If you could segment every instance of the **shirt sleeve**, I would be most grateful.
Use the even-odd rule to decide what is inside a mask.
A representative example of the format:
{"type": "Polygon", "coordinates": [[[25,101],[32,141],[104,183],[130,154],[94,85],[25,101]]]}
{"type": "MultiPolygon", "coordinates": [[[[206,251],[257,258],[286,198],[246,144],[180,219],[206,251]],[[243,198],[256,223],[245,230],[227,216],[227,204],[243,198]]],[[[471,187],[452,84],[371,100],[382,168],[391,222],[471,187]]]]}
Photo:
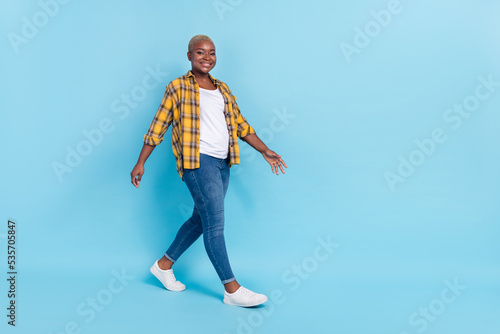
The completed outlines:
{"type": "Polygon", "coordinates": [[[173,118],[173,110],[176,104],[175,101],[175,92],[171,85],[168,85],[163,96],[162,101],[152,122],[147,132],[144,136],[143,143],[151,146],[155,146],[159,144],[163,141],[163,137],[172,122],[173,118]]]}
{"type": "Polygon", "coordinates": [[[255,133],[255,130],[250,125],[247,121],[245,117],[241,114],[240,110],[236,102],[236,98],[233,94],[232,96],[233,102],[233,110],[236,117],[237,127],[237,134],[239,138],[243,138],[248,135],[251,134],[255,133]]]}

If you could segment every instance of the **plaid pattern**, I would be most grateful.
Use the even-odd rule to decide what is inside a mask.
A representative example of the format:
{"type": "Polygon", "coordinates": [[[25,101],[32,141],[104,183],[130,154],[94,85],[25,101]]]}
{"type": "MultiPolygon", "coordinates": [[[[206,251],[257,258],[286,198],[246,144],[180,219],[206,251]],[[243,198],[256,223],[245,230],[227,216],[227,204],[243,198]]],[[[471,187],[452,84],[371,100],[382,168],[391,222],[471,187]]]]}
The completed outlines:
{"type": "MultiPolygon", "coordinates": [[[[199,168],[200,118],[199,86],[190,70],[188,73],[174,80],[167,85],[162,101],[154,118],[144,138],[144,143],[153,146],[160,144],[169,126],[172,125],[172,149],[176,160],[177,171],[182,179],[184,170],[199,168]]],[[[237,137],[242,138],[255,132],[242,115],[236,102],[236,98],[225,83],[213,78],[209,73],[209,77],[222,94],[225,103],[224,112],[229,134],[229,151],[230,165],[240,163],[239,147],[237,137]]]]}

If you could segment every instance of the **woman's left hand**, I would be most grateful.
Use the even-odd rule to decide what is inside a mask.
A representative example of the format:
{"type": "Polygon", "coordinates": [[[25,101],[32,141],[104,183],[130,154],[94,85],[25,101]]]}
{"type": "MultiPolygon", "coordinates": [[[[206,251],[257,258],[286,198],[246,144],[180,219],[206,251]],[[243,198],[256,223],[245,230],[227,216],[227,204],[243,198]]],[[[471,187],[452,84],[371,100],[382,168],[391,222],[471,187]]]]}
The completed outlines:
{"type": "Polygon", "coordinates": [[[272,171],[274,173],[276,173],[276,175],[279,175],[279,169],[284,174],[285,172],[283,168],[283,165],[286,169],[288,167],[287,166],[283,160],[280,155],[269,149],[265,151],[262,154],[265,160],[271,165],[272,171]]]}

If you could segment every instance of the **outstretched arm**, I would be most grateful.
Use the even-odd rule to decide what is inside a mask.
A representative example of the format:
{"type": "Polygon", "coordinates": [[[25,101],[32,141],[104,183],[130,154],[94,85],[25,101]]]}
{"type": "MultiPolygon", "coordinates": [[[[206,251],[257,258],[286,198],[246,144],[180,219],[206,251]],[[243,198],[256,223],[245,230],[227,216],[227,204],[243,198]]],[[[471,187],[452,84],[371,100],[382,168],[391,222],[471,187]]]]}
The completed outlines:
{"type": "Polygon", "coordinates": [[[146,161],[154,149],[156,147],[146,144],[144,144],[140,153],[138,160],[131,173],[131,181],[133,185],[138,189],[143,173],[144,175],[144,165],[146,161]]]}
{"type": "Polygon", "coordinates": [[[271,166],[273,173],[279,174],[280,169],[283,174],[285,173],[283,167],[287,168],[287,166],[280,156],[275,152],[269,149],[259,137],[254,133],[245,136],[242,139],[255,149],[262,154],[264,158],[271,166]],[[279,166],[279,170],[278,169],[279,166]]]}

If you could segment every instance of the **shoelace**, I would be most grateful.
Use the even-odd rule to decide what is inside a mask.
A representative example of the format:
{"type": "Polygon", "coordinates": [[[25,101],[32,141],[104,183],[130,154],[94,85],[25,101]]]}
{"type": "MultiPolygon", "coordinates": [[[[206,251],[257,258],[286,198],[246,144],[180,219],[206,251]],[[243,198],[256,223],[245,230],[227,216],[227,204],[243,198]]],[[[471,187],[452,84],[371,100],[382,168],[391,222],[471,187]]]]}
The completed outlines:
{"type": "Polygon", "coordinates": [[[246,296],[253,298],[256,298],[257,296],[257,294],[243,287],[240,290],[240,292],[246,296]]]}
{"type": "Polygon", "coordinates": [[[167,272],[168,280],[172,283],[176,282],[176,279],[174,275],[173,271],[169,271],[167,272]]]}

